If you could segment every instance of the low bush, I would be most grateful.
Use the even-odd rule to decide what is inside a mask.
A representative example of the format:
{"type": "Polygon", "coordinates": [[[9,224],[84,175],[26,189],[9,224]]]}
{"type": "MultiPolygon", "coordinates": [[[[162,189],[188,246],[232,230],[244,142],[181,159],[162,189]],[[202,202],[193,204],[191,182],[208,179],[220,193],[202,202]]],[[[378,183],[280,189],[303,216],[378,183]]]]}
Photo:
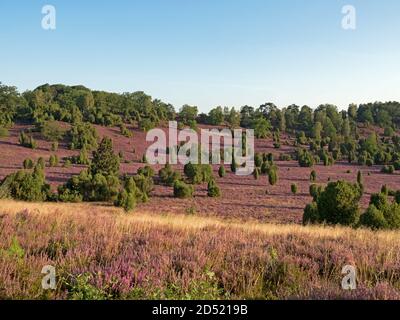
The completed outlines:
{"type": "Polygon", "coordinates": [[[175,181],[173,188],[174,190],[174,196],[177,198],[189,198],[193,196],[194,191],[194,187],[185,183],[182,181],[175,181]]]}

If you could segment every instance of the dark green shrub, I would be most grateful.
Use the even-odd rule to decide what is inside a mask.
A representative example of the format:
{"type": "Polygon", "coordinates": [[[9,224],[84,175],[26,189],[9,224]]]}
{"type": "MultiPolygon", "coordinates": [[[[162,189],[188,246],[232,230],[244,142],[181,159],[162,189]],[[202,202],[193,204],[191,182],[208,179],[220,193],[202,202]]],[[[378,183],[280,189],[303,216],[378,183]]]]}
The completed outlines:
{"type": "Polygon", "coordinates": [[[192,185],[188,185],[186,184],[182,181],[175,181],[173,188],[174,188],[174,196],[177,198],[188,198],[192,197],[194,192],[194,188],[192,185]]]}
{"type": "Polygon", "coordinates": [[[269,184],[272,186],[277,184],[278,180],[277,168],[273,167],[271,167],[268,173],[268,178],[269,184]]]}
{"type": "Polygon", "coordinates": [[[70,149],[81,149],[85,147],[86,149],[90,150],[97,147],[97,143],[98,135],[96,130],[91,124],[86,122],[85,123],[80,122],[73,124],[71,128],[68,132],[68,137],[70,141],[70,149]]]}
{"type": "Polygon", "coordinates": [[[232,173],[236,173],[237,169],[237,165],[234,155],[232,155],[231,171],[232,173]]]}
{"type": "Polygon", "coordinates": [[[36,166],[32,172],[22,171],[18,171],[4,178],[0,186],[3,192],[1,193],[7,194],[14,199],[18,200],[34,202],[35,201],[39,202],[44,201],[51,197],[50,190],[50,186],[45,182],[45,178],[43,170],[37,166],[36,166]]]}
{"type": "Polygon", "coordinates": [[[299,152],[298,159],[300,167],[312,167],[314,164],[314,159],[311,153],[305,150],[302,150],[299,152]]]}
{"type": "Polygon", "coordinates": [[[168,186],[173,186],[176,180],[181,180],[181,176],[179,172],[174,171],[170,165],[168,164],[166,164],[164,168],[162,168],[159,172],[159,176],[161,183],[162,183],[168,186]]]}
{"type": "Polygon", "coordinates": [[[46,121],[41,124],[39,129],[42,135],[46,140],[55,142],[63,139],[65,134],[65,130],[61,129],[58,123],[54,121],[46,121]]]}
{"type": "Polygon", "coordinates": [[[261,170],[260,168],[261,174],[268,174],[270,167],[270,165],[268,161],[264,161],[261,166],[261,170]]]}
{"type": "Polygon", "coordinates": [[[392,165],[387,165],[383,167],[381,171],[382,173],[389,174],[393,174],[395,170],[394,166],[392,165]]]}
{"type": "Polygon", "coordinates": [[[218,173],[220,178],[223,178],[226,174],[225,168],[222,164],[219,168],[218,173]]]}
{"type": "Polygon", "coordinates": [[[318,198],[317,202],[319,215],[321,219],[321,222],[325,222],[331,224],[353,225],[357,223],[359,218],[359,202],[362,194],[358,186],[344,181],[330,182],[328,185],[318,198]]]}
{"type": "Polygon", "coordinates": [[[131,138],[133,135],[131,131],[127,128],[125,124],[121,124],[120,126],[120,130],[121,134],[122,135],[128,138],[131,138]]]}
{"type": "Polygon", "coordinates": [[[220,189],[217,185],[214,180],[210,180],[212,181],[208,182],[208,186],[207,193],[208,197],[220,197],[221,194],[220,189]]]}
{"type": "Polygon", "coordinates": [[[52,141],[51,150],[52,152],[56,152],[58,149],[59,144],[58,143],[57,141],[53,142],[52,141]]]}
{"type": "Polygon", "coordinates": [[[360,216],[360,225],[366,227],[373,229],[373,230],[384,229],[388,228],[388,225],[382,211],[377,209],[374,205],[370,205],[365,213],[360,216]]]}
{"type": "Polygon", "coordinates": [[[155,174],[155,172],[153,168],[147,165],[146,166],[138,169],[137,173],[140,175],[144,175],[144,176],[149,178],[153,178],[155,174]]]}
{"type": "Polygon", "coordinates": [[[117,198],[114,202],[114,205],[118,207],[122,207],[127,213],[135,208],[137,203],[136,200],[135,194],[131,193],[129,193],[124,189],[118,194],[117,198]]]}
{"type": "Polygon", "coordinates": [[[318,199],[323,190],[322,186],[319,186],[315,184],[311,184],[313,185],[310,185],[309,192],[312,197],[313,197],[313,201],[315,201],[315,203],[318,199]]]}
{"type": "Polygon", "coordinates": [[[49,159],[49,165],[50,167],[54,167],[58,165],[59,161],[58,156],[56,155],[51,155],[49,159]]]}
{"type": "Polygon", "coordinates": [[[263,163],[263,159],[262,154],[258,153],[256,153],[254,158],[255,166],[257,167],[261,167],[262,163],[263,163]]]}
{"type": "Polygon", "coordinates": [[[315,170],[312,170],[310,176],[310,180],[311,182],[315,182],[317,179],[317,174],[315,170]]]}
{"type": "Polygon", "coordinates": [[[45,162],[43,158],[41,156],[37,161],[37,167],[43,170],[45,169],[45,162]]]}
{"type": "Polygon", "coordinates": [[[19,142],[21,146],[33,149],[36,149],[37,147],[37,143],[32,136],[28,136],[24,131],[22,131],[19,136],[19,142]]]}
{"type": "Polygon", "coordinates": [[[320,219],[316,202],[312,202],[312,203],[307,205],[304,210],[303,217],[303,223],[304,225],[311,224],[315,224],[321,221],[320,220],[320,219]]]}
{"type": "Polygon", "coordinates": [[[106,176],[112,175],[113,176],[119,176],[120,160],[118,156],[114,153],[111,139],[107,137],[104,137],[101,142],[97,150],[93,152],[93,158],[92,162],[90,166],[90,171],[92,175],[100,174],[106,176]]]}
{"type": "Polygon", "coordinates": [[[292,184],[291,187],[291,192],[295,195],[296,195],[298,191],[298,187],[297,184],[292,184]]]}
{"type": "Polygon", "coordinates": [[[29,158],[28,158],[24,160],[23,163],[23,168],[26,169],[32,169],[34,165],[33,161],[29,158]]]}

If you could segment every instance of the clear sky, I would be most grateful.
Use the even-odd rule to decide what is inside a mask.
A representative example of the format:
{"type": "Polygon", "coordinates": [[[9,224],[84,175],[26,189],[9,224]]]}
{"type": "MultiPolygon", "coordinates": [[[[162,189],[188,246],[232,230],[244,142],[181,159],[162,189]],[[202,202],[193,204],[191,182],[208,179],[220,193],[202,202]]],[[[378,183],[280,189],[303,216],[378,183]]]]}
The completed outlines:
{"type": "Polygon", "coordinates": [[[269,100],[282,107],[293,103],[315,107],[322,103],[333,103],[344,109],[350,104],[380,100],[400,100],[400,1],[396,0],[142,0],[87,0],[83,1],[71,0],[0,0],[0,81],[9,85],[15,85],[21,90],[32,89],[44,83],[82,84],[93,89],[121,92],[142,90],[156,98],[172,103],[177,109],[185,103],[197,105],[202,112],[219,105],[239,107],[246,104],[257,106],[269,100]],[[57,11],[56,30],[48,31],[41,29],[42,7],[47,4],[54,5],[57,11]],[[353,5],[357,11],[357,30],[345,30],[341,27],[342,7],[347,4],[353,5]]]}

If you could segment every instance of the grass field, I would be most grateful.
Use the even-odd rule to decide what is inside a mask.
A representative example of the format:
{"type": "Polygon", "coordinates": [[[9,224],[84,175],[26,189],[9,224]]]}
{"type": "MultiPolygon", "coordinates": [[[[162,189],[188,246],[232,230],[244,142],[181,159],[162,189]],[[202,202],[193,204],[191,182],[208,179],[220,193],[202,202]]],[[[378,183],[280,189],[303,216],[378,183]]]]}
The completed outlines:
{"type": "Polygon", "coordinates": [[[116,208],[89,204],[30,204],[5,200],[0,202],[0,299],[226,299],[400,299],[400,238],[398,232],[376,232],[343,228],[317,227],[303,227],[299,225],[280,225],[202,217],[194,215],[161,215],[145,212],[136,212],[128,215],[116,208]],[[353,265],[357,271],[357,290],[346,291],[341,288],[342,268],[346,265],[353,265]],[[44,276],[41,271],[46,264],[56,267],[56,290],[43,290],[41,283],[44,276]]]}

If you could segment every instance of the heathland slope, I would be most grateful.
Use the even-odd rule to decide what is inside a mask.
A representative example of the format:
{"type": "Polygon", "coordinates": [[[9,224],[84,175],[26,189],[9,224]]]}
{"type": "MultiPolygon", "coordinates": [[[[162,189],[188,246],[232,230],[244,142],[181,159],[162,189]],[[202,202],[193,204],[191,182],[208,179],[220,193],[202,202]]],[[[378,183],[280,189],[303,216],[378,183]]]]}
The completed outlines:
{"type": "Polygon", "coordinates": [[[2,200],[0,214],[0,298],[15,299],[41,299],[45,298],[66,299],[123,299],[127,298],[196,299],[217,299],[224,298],[255,299],[340,298],[385,299],[400,298],[400,238],[398,232],[376,232],[343,228],[290,226],[231,221],[185,215],[158,215],[143,212],[127,215],[117,208],[85,204],[31,204],[2,200]],[[355,266],[357,273],[357,289],[350,292],[342,289],[342,268],[347,265],[355,266]],[[43,290],[41,284],[42,278],[41,269],[47,265],[54,266],[56,271],[56,290],[43,290]]]}

